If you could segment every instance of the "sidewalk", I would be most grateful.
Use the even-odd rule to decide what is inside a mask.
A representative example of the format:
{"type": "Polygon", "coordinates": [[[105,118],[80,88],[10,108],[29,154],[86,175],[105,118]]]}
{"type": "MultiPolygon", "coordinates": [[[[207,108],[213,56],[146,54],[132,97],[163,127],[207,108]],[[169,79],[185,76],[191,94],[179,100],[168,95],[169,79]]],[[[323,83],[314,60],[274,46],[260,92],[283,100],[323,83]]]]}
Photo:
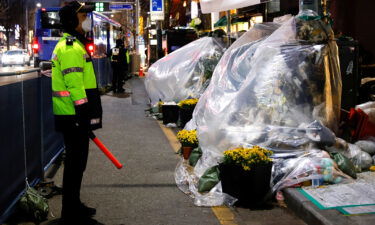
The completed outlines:
{"type": "MultiPolygon", "coordinates": [[[[214,225],[220,224],[212,211],[208,208],[195,207],[190,198],[178,190],[174,181],[174,170],[178,160],[155,119],[145,117],[145,112],[147,99],[143,87],[142,81],[138,79],[129,80],[133,93],[130,98],[124,95],[109,96],[111,95],[102,96],[103,111],[103,128],[95,132],[102,141],[123,164],[123,169],[117,170],[105,156],[91,142],[88,166],[84,176],[81,198],[84,203],[97,209],[97,214],[94,218],[107,225],[134,224],[210,224],[214,225]]],[[[56,196],[50,201],[53,215],[58,219],[60,212],[61,196],[56,196]]],[[[55,178],[56,182],[61,181],[61,169],[60,174],[55,178]]]]}

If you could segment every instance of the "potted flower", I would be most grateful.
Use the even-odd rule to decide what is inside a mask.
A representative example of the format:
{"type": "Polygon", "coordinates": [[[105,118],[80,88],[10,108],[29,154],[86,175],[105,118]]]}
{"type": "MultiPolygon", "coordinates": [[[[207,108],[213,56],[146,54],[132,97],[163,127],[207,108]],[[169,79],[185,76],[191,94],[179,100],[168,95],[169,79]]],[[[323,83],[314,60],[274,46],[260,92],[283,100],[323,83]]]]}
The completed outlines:
{"type": "Polygon", "coordinates": [[[247,207],[256,207],[261,205],[264,203],[264,199],[270,188],[270,182],[272,166],[272,161],[270,157],[273,152],[258,146],[254,146],[250,148],[239,147],[234,149],[228,150],[224,152],[224,161],[219,165],[220,175],[220,180],[221,178],[223,192],[228,194],[238,199],[237,205],[241,205],[247,207]]]}
{"type": "Polygon", "coordinates": [[[188,121],[189,122],[192,118],[192,115],[195,107],[198,101],[198,99],[196,98],[193,98],[189,99],[183,100],[178,103],[178,105],[180,109],[180,127],[184,127],[188,121]]]}
{"type": "Polygon", "coordinates": [[[177,123],[179,116],[179,109],[178,105],[174,102],[164,102],[161,104],[161,108],[163,119],[163,124],[173,123],[177,123]]]}
{"type": "Polygon", "coordinates": [[[192,150],[197,147],[198,147],[198,143],[197,132],[196,130],[184,130],[186,129],[179,131],[177,134],[177,138],[181,144],[182,146],[182,152],[184,159],[188,159],[192,150]]]}

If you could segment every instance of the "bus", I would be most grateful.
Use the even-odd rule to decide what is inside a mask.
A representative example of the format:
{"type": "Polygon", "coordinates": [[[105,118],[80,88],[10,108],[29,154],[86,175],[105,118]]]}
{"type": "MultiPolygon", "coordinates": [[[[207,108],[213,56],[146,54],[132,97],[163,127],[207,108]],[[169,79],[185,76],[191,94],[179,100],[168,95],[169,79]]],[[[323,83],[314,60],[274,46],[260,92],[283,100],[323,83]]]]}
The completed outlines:
{"type": "MultiPolygon", "coordinates": [[[[107,86],[111,83],[111,68],[109,60],[107,56],[111,48],[115,46],[115,39],[120,36],[121,30],[121,24],[109,18],[103,14],[94,11],[88,15],[92,20],[93,27],[92,31],[86,35],[88,39],[93,41],[86,46],[86,49],[92,57],[95,70],[97,77],[99,88],[107,86]]],[[[60,22],[59,13],[60,7],[52,7],[50,8],[42,8],[37,10],[35,17],[35,34],[33,38],[32,46],[34,58],[34,67],[39,67],[39,63],[42,61],[50,61],[55,46],[62,36],[63,34],[62,26],[60,22]]]]}
{"type": "Polygon", "coordinates": [[[42,61],[49,61],[55,46],[60,38],[62,37],[62,27],[60,23],[58,12],[60,8],[54,7],[56,8],[42,8],[37,10],[35,15],[35,19],[34,34],[32,46],[34,59],[34,67],[39,67],[39,63],[42,61]]]}

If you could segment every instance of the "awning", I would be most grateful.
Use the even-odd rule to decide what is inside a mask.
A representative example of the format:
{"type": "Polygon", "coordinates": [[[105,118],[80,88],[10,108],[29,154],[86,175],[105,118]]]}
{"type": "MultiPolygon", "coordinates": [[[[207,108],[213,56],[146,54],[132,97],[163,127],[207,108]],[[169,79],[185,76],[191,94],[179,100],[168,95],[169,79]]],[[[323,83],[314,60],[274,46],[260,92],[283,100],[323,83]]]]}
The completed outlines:
{"type": "Polygon", "coordinates": [[[220,27],[228,25],[227,24],[227,17],[225,16],[221,17],[214,25],[214,27],[220,27]]]}
{"type": "MultiPolygon", "coordinates": [[[[244,16],[242,16],[232,15],[231,22],[231,24],[234,24],[244,22],[249,22],[250,19],[244,16]]],[[[219,27],[226,26],[227,24],[227,17],[225,16],[221,17],[214,25],[214,27],[219,27]]]]}
{"type": "Polygon", "coordinates": [[[103,14],[98,12],[93,11],[95,12],[93,12],[94,17],[101,21],[107,22],[112,25],[116,27],[121,27],[121,24],[114,20],[109,18],[103,14]]]}
{"type": "Polygon", "coordinates": [[[200,2],[202,13],[206,13],[217,12],[226,11],[232,9],[242,8],[248,6],[254,5],[271,1],[271,0],[221,0],[201,0],[200,2]]]}
{"type": "Polygon", "coordinates": [[[241,23],[245,22],[249,22],[250,18],[244,16],[232,15],[231,22],[231,24],[241,23]]]}

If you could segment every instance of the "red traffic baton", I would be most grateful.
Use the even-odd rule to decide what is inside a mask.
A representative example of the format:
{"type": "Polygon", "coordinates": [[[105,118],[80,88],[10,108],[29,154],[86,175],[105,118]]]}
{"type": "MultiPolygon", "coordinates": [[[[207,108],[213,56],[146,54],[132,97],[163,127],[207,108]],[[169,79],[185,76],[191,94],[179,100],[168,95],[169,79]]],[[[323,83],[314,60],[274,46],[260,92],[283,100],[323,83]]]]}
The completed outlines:
{"type": "Polygon", "coordinates": [[[92,131],[89,134],[90,139],[94,142],[101,151],[106,155],[108,159],[110,159],[113,164],[119,169],[121,169],[123,166],[116,158],[108,149],[95,135],[92,131]]]}

